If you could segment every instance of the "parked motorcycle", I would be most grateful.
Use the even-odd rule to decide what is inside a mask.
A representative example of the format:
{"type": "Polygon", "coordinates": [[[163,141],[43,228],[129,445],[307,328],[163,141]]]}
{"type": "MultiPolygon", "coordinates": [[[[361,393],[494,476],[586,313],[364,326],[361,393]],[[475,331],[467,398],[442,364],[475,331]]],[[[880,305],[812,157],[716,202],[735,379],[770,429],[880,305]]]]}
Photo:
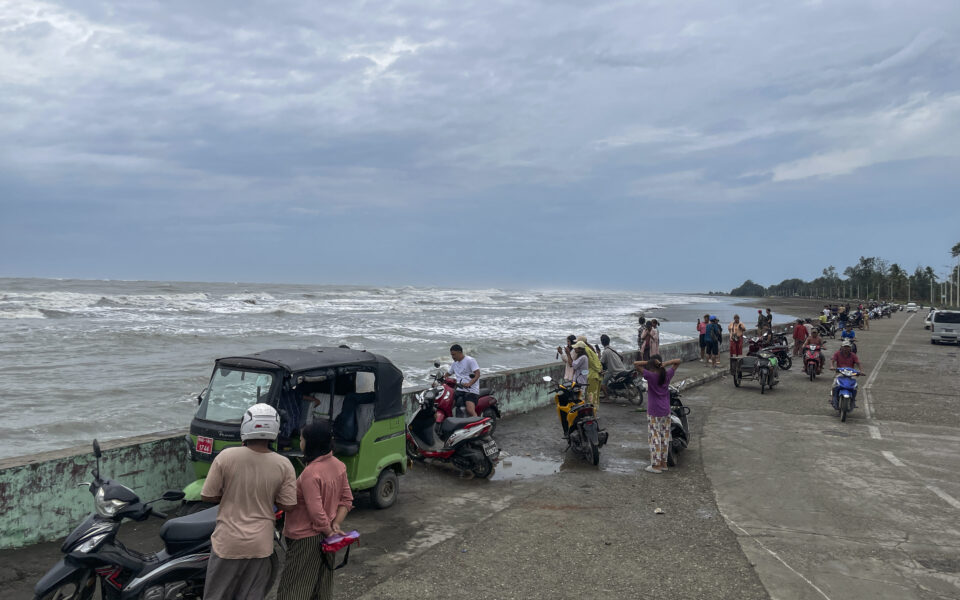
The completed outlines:
{"type": "MultiPolygon", "coordinates": [[[[549,393],[553,394],[564,435],[568,442],[568,446],[596,466],[599,462],[599,448],[606,444],[609,433],[600,428],[593,405],[580,399],[580,388],[576,383],[569,381],[562,381],[549,393]]],[[[552,378],[544,375],[543,380],[548,383],[552,382],[552,378]]]]}
{"type": "Polygon", "coordinates": [[[690,412],[690,408],[683,405],[680,399],[683,385],[682,383],[678,386],[670,385],[671,423],[671,436],[667,459],[667,463],[669,467],[673,467],[677,465],[679,453],[687,448],[689,441],[688,416],[690,412]]]}
{"type": "Polygon", "coordinates": [[[837,375],[834,381],[834,387],[837,391],[836,400],[832,397],[831,400],[840,417],[842,422],[846,421],[849,411],[855,407],[854,403],[857,393],[858,383],[855,378],[861,374],[861,371],[847,367],[836,368],[837,375]]]}
{"type": "MultiPolygon", "coordinates": [[[[89,600],[93,597],[99,578],[102,597],[106,600],[134,600],[202,599],[206,570],[211,550],[210,537],[216,525],[217,507],[210,508],[188,516],[169,520],[160,528],[160,536],[164,543],[164,549],[153,554],[144,555],[127,549],[116,538],[123,520],[146,521],[150,516],[166,520],[166,515],[154,509],[151,504],[160,500],[172,502],[183,500],[184,494],[180,491],[166,491],[160,499],[142,503],[135,492],[117,482],[100,478],[100,459],[102,455],[98,442],[94,439],[93,450],[96,461],[92,482],[85,482],[94,498],[95,512],[88,516],[63,542],[61,550],[66,556],[50,569],[36,585],[34,591],[36,600],[89,600]]],[[[274,555],[274,573],[280,560],[274,555]]]]}
{"type": "Polygon", "coordinates": [[[789,370],[792,365],[792,358],[790,355],[790,347],[786,342],[785,336],[780,335],[776,338],[766,337],[755,337],[750,339],[747,356],[757,356],[761,350],[764,350],[777,358],[778,367],[784,370],[789,370]],[[781,337],[783,341],[779,341],[781,337]]]}
{"type": "Polygon", "coordinates": [[[619,397],[624,398],[634,405],[642,406],[646,387],[646,382],[635,369],[631,369],[622,371],[613,376],[607,384],[608,393],[610,397],[619,397]]]}
{"type": "Polygon", "coordinates": [[[824,322],[817,321],[816,326],[821,336],[828,336],[834,339],[838,330],[836,318],[831,318],[824,322]]]}
{"type": "MultiPolygon", "coordinates": [[[[439,390],[435,403],[437,407],[437,424],[449,417],[454,416],[460,418],[467,417],[465,405],[457,406],[455,402],[455,393],[457,389],[457,382],[442,369],[440,363],[435,362],[434,366],[439,369],[431,376],[432,382],[431,387],[439,390]]],[[[501,417],[497,400],[492,394],[492,389],[480,387],[476,409],[478,416],[488,417],[491,421],[490,435],[495,431],[498,421],[501,417]]]]}
{"type": "Polygon", "coordinates": [[[432,387],[420,392],[417,396],[419,406],[408,423],[406,434],[408,457],[413,460],[448,463],[464,472],[471,472],[477,478],[489,478],[493,473],[495,464],[498,460],[500,451],[492,437],[493,421],[487,417],[447,417],[438,423],[436,399],[445,392],[444,388],[432,387]]]}
{"type": "Polygon", "coordinates": [[[804,367],[804,371],[809,375],[810,381],[814,381],[818,372],[821,368],[823,359],[822,354],[822,346],[815,344],[809,344],[803,348],[804,367]]]}

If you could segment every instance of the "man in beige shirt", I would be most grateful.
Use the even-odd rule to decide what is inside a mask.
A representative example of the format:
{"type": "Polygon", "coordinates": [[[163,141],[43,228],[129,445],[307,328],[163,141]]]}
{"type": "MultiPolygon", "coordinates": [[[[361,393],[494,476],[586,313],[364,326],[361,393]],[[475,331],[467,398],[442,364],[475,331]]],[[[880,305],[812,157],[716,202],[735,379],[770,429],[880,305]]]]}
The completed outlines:
{"type": "Polygon", "coordinates": [[[274,504],[284,510],[291,510],[297,503],[295,470],[289,460],[271,450],[270,443],[275,440],[279,431],[279,417],[275,409],[265,404],[257,404],[246,411],[241,422],[242,446],[224,449],[213,461],[201,493],[203,502],[220,503],[216,527],[211,537],[212,551],[207,570],[204,600],[261,600],[265,598],[272,575],[271,557],[273,549],[275,519],[274,504]]]}

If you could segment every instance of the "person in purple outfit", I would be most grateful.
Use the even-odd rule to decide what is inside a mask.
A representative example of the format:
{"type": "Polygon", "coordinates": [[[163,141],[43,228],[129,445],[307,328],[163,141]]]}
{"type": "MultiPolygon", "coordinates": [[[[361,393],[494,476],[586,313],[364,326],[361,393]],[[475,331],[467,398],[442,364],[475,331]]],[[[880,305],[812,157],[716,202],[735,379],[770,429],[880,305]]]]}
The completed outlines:
{"type": "Polygon", "coordinates": [[[647,392],[648,402],[647,410],[648,420],[648,437],[651,455],[651,463],[644,470],[651,473],[660,473],[667,470],[667,456],[670,439],[670,395],[669,384],[682,360],[677,358],[663,363],[660,354],[654,354],[649,360],[635,361],[634,365],[647,382],[648,388],[647,392]]]}

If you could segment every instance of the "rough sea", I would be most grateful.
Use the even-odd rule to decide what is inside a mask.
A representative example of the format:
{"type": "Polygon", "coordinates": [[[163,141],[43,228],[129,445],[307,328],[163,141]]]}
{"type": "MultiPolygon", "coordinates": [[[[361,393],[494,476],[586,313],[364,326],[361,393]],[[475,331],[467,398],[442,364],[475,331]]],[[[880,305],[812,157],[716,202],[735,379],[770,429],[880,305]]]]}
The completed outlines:
{"type": "Polygon", "coordinates": [[[108,439],[187,427],[195,409],[195,396],[206,386],[215,358],[274,348],[343,344],[384,354],[403,370],[407,388],[423,384],[434,360],[449,362],[448,346],[459,342],[487,373],[556,361],[555,347],[569,334],[586,334],[593,344],[606,332],[618,350],[635,349],[638,313],[661,320],[661,343],[693,336],[696,317],[710,311],[728,319],[739,310],[749,324],[751,309],[732,305],[740,299],[653,292],[561,291],[451,288],[63,280],[0,278],[0,457],[17,456],[89,443],[92,438],[108,439]]]}

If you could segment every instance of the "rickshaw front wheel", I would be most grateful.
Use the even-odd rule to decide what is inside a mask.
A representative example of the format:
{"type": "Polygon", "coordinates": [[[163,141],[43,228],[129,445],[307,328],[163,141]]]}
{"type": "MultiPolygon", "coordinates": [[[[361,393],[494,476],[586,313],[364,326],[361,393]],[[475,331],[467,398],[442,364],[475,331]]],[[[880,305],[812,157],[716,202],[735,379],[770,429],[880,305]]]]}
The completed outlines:
{"type": "Polygon", "coordinates": [[[384,509],[390,507],[395,503],[398,493],[398,478],[395,472],[392,468],[385,468],[381,472],[375,485],[371,490],[370,494],[372,503],[379,509],[384,509]]]}

